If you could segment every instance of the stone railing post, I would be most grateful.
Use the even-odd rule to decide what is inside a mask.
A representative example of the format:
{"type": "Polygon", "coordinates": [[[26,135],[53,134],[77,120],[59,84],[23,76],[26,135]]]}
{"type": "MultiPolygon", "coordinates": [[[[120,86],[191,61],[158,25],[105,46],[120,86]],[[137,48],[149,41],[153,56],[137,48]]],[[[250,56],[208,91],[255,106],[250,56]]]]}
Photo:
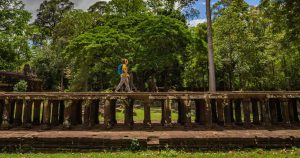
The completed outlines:
{"type": "Polygon", "coordinates": [[[270,112],[271,122],[272,124],[276,124],[278,122],[277,119],[277,114],[276,103],[274,99],[269,99],[269,104],[270,112]]]}
{"type": "Polygon", "coordinates": [[[25,99],[24,113],[23,116],[23,126],[26,128],[31,128],[32,124],[31,125],[32,121],[31,122],[32,109],[33,101],[29,99],[25,99]]]}
{"type": "Polygon", "coordinates": [[[42,100],[34,100],[33,102],[34,106],[33,115],[33,125],[39,125],[40,123],[40,118],[41,106],[42,100]]]}
{"type": "Polygon", "coordinates": [[[184,122],[184,126],[186,127],[190,127],[191,125],[191,100],[188,98],[181,100],[182,104],[183,102],[184,108],[184,118],[185,118],[184,122]]]}
{"type": "Polygon", "coordinates": [[[276,98],[278,99],[275,99],[276,113],[276,118],[277,116],[276,121],[278,122],[282,122],[283,120],[283,116],[282,112],[281,103],[280,99],[276,98]]]}
{"type": "Polygon", "coordinates": [[[91,109],[92,100],[88,99],[84,100],[82,104],[83,106],[84,111],[83,114],[83,124],[86,128],[87,127],[90,125],[90,121],[91,109]]]}
{"type": "Polygon", "coordinates": [[[3,112],[5,104],[5,100],[4,99],[0,99],[0,126],[2,124],[3,114],[3,112]]]}
{"type": "Polygon", "coordinates": [[[15,126],[19,126],[22,125],[22,120],[23,104],[24,100],[23,99],[19,99],[16,101],[15,112],[15,117],[14,124],[15,126]]]}
{"type": "Polygon", "coordinates": [[[267,126],[271,126],[271,119],[270,114],[269,99],[267,98],[262,98],[261,100],[260,98],[260,103],[262,111],[262,113],[261,111],[262,115],[263,125],[269,127],[267,126]]]}
{"type": "Polygon", "coordinates": [[[70,100],[65,100],[64,103],[65,107],[64,112],[64,119],[63,126],[65,129],[69,129],[71,126],[71,107],[73,103],[72,102],[74,101],[70,100]]]}
{"type": "Polygon", "coordinates": [[[49,129],[50,127],[50,121],[51,107],[52,101],[45,99],[43,103],[43,129],[49,129]]]}
{"type": "Polygon", "coordinates": [[[232,118],[231,114],[233,113],[231,113],[230,102],[228,98],[224,98],[223,101],[224,113],[225,117],[224,122],[224,126],[228,126],[228,127],[232,126],[232,118]]]}
{"type": "Polygon", "coordinates": [[[289,103],[287,98],[282,98],[281,100],[280,98],[281,104],[281,108],[282,112],[281,112],[283,116],[283,121],[285,124],[286,125],[290,126],[291,124],[289,113],[289,103]]]}
{"type": "Polygon", "coordinates": [[[125,126],[129,127],[130,129],[133,128],[134,121],[133,118],[133,108],[135,100],[133,99],[126,99],[125,101],[124,99],[125,105],[125,114],[124,112],[125,117],[124,122],[125,126]]]}
{"type": "Polygon", "coordinates": [[[151,113],[150,106],[151,102],[150,99],[145,99],[143,103],[144,103],[144,120],[143,122],[144,126],[149,127],[153,126],[151,124],[151,113]]]}
{"type": "Polygon", "coordinates": [[[59,125],[59,100],[53,100],[52,103],[52,113],[51,120],[51,124],[55,126],[59,125]]]}
{"type": "Polygon", "coordinates": [[[116,123],[116,113],[115,115],[116,111],[115,112],[116,104],[116,100],[114,99],[111,100],[110,98],[106,98],[105,100],[104,107],[104,127],[108,129],[112,128],[116,123]]]}
{"type": "Polygon", "coordinates": [[[205,125],[207,128],[211,128],[212,126],[212,112],[211,105],[211,101],[208,95],[206,95],[205,98],[205,125]]]}
{"type": "Polygon", "coordinates": [[[4,102],[4,106],[3,110],[2,121],[1,128],[3,129],[7,129],[11,128],[12,116],[10,115],[12,115],[11,111],[12,109],[12,105],[14,106],[15,101],[10,99],[5,99],[4,102]]]}
{"type": "Polygon", "coordinates": [[[259,114],[258,105],[258,100],[257,99],[253,99],[251,100],[252,104],[252,108],[253,118],[253,123],[256,124],[260,124],[259,114]]]}
{"type": "Polygon", "coordinates": [[[83,104],[84,109],[83,118],[83,122],[84,126],[88,127],[92,127],[93,126],[97,123],[98,125],[99,121],[98,117],[99,113],[99,100],[95,100],[87,99],[88,100],[84,100],[82,106],[83,104]]]}
{"type": "Polygon", "coordinates": [[[218,99],[216,100],[217,102],[217,107],[218,121],[217,120],[218,124],[223,125],[224,125],[224,109],[223,105],[224,107],[223,100],[222,99],[218,99]]]}
{"type": "Polygon", "coordinates": [[[171,117],[171,110],[172,100],[170,99],[165,99],[164,101],[163,99],[162,112],[162,118],[161,122],[163,126],[167,127],[172,126],[171,117]]]}
{"type": "Polygon", "coordinates": [[[116,125],[117,124],[116,113],[117,99],[111,99],[110,101],[110,105],[111,117],[112,125],[116,125]]]}
{"type": "Polygon", "coordinates": [[[251,125],[250,112],[250,106],[251,102],[250,98],[246,98],[242,100],[243,109],[244,117],[244,124],[245,126],[249,126],[251,125]]]}

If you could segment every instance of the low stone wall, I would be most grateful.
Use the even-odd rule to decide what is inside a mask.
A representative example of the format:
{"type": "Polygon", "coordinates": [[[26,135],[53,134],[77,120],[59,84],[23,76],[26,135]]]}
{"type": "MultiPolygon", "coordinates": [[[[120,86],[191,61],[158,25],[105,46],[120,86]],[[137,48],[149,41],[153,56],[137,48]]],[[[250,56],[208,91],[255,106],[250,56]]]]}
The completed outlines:
{"type": "Polygon", "coordinates": [[[144,118],[143,125],[146,127],[152,127],[151,114],[151,102],[156,101],[161,102],[161,120],[160,122],[163,127],[170,128],[174,125],[171,118],[171,106],[173,102],[177,102],[178,112],[178,117],[177,124],[189,128],[194,124],[208,128],[210,128],[215,124],[229,128],[235,125],[250,127],[253,125],[261,125],[267,127],[279,125],[290,126],[299,122],[298,111],[300,92],[218,92],[214,93],[198,92],[186,92],[136,93],[44,93],[40,92],[30,93],[0,93],[0,121],[2,129],[6,129],[18,127],[30,128],[34,125],[47,129],[57,126],[62,126],[66,129],[71,129],[72,126],[81,125],[84,127],[91,127],[98,126],[107,129],[113,128],[117,124],[116,117],[116,106],[117,100],[122,100],[125,108],[124,117],[124,127],[129,128],[134,127],[133,111],[135,99],[143,102],[144,112],[144,118]],[[99,107],[104,108],[104,122],[99,121],[99,107]],[[196,120],[192,120],[191,115],[191,104],[195,105],[196,120]]]}
{"type": "Polygon", "coordinates": [[[185,150],[235,150],[247,148],[281,148],[300,147],[300,130],[278,130],[274,131],[262,130],[235,130],[213,131],[157,131],[153,132],[139,131],[108,132],[104,131],[55,131],[0,131],[0,151],[12,152],[19,151],[17,152],[62,151],[72,151],[70,152],[78,151],[125,150],[161,149],[166,150],[170,149],[185,150]]]}

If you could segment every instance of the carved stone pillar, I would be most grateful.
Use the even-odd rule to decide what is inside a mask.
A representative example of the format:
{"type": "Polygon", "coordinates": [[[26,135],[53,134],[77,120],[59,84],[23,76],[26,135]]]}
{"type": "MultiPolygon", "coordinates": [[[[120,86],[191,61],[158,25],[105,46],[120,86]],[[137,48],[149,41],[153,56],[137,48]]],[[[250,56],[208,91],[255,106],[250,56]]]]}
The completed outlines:
{"type": "Polygon", "coordinates": [[[185,127],[190,127],[191,125],[191,100],[189,99],[184,99],[180,101],[183,103],[185,111],[184,109],[184,113],[185,112],[184,114],[185,118],[184,116],[185,120],[184,123],[185,127]]]}
{"type": "Polygon", "coordinates": [[[23,104],[23,99],[19,99],[16,101],[15,110],[16,110],[15,113],[15,118],[14,125],[17,126],[21,126],[22,124],[22,120],[23,104]]]}
{"type": "Polygon", "coordinates": [[[115,110],[116,100],[105,99],[104,108],[104,127],[108,129],[113,127],[116,123],[115,110]]]}
{"type": "Polygon", "coordinates": [[[59,125],[59,101],[57,100],[53,100],[52,103],[52,113],[51,120],[51,124],[55,126],[59,125]]]}
{"type": "Polygon", "coordinates": [[[232,118],[231,114],[230,103],[229,99],[225,98],[223,100],[223,104],[224,110],[225,120],[224,125],[227,126],[232,126],[232,120],[231,116],[232,118]]]}
{"type": "Polygon", "coordinates": [[[51,107],[52,101],[48,100],[44,100],[43,105],[43,129],[49,129],[50,127],[50,121],[51,107]]]}
{"type": "Polygon", "coordinates": [[[269,104],[270,112],[271,122],[272,124],[276,124],[278,122],[277,117],[277,112],[276,103],[274,99],[269,99],[269,104]]]}
{"type": "Polygon", "coordinates": [[[42,100],[34,100],[34,104],[33,117],[33,125],[38,125],[40,124],[40,120],[41,106],[42,100]]]}
{"type": "Polygon", "coordinates": [[[251,125],[250,112],[250,106],[251,100],[248,98],[244,99],[242,101],[243,108],[244,118],[244,124],[245,126],[249,126],[251,125]]]}
{"type": "Polygon", "coordinates": [[[23,126],[26,128],[31,128],[32,124],[31,125],[32,121],[31,122],[32,109],[33,101],[29,99],[26,99],[25,102],[24,110],[23,119],[23,126]]]}
{"type": "Polygon", "coordinates": [[[143,122],[144,126],[149,127],[151,127],[151,115],[150,111],[151,113],[150,106],[151,102],[148,98],[147,100],[144,100],[144,120],[143,122]]]}
{"type": "Polygon", "coordinates": [[[291,124],[290,118],[289,113],[290,115],[289,110],[289,104],[288,99],[284,98],[280,100],[281,102],[281,108],[283,117],[283,121],[286,125],[290,126],[291,124]]]}
{"type": "Polygon", "coordinates": [[[224,100],[218,99],[217,102],[217,106],[218,120],[218,124],[223,125],[224,125],[224,109],[223,104],[224,106],[223,101],[224,100]]]}
{"type": "Polygon", "coordinates": [[[268,98],[263,98],[265,99],[260,99],[260,104],[262,109],[263,125],[266,126],[271,126],[271,122],[270,111],[269,102],[268,98]]]}
{"type": "Polygon", "coordinates": [[[11,120],[10,122],[11,116],[11,107],[12,103],[14,106],[15,101],[14,100],[6,99],[4,101],[4,106],[3,110],[2,121],[1,128],[3,129],[7,129],[11,128],[11,122],[10,124],[11,120]]]}
{"type": "Polygon", "coordinates": [[[205,125],[207,128],[211,128],[212,126],[212,112],[211,105],[211,101],[208,96],[207,98],[206,96],[205,101],[205,125]]]}
{"type": "Polygon", "coordinates": [[[135,100],[133,99],[126,99],[125,104],[125,117],[124,122],[125,126],[130,127],[128,128],[132,128],[134,123],[133,116],[133,108],[135,100]]]}
{"type": "Polygon", "coordinates": [[[0,126],[2,124],[3,114],[3,112],[5,104],[5,100],[4,99],[0,99],[0,126]]]}
{"type": "Polygon", "coordinates": [[[172,125],[171,118],[171,109],[172,101],[171,99],[167,99],[163,101],[162,114],[162,125],[166,126],[168,127],[172,125]]]}
{"type": "Polygon", "coordinates": [[[85,99],[87,100],[84,100],[82,104],[83,106],[84,111],[83,114],[83,125],[87,127],[87,125],[88,127],[90,123],[91,107],[92,101],[89,99],[85,99]]]}
{"type": "Polygon", "coordinates": [[[70,100],[65,100],[64,103],[65,107],[64,112],[64,119],[63,126],[65,129],[69,129],[71,126],[71,107],[73,103],[72,102],[74,101],[70,100]]]}
{"type": "Polygon", "coordinates": [[[257,99],[253,99],[251,100],[252,104],[252,108],[253,118],[253,123],[256,124],[260,124],[259,113],[258,107],[258,103],[257,99]]]}

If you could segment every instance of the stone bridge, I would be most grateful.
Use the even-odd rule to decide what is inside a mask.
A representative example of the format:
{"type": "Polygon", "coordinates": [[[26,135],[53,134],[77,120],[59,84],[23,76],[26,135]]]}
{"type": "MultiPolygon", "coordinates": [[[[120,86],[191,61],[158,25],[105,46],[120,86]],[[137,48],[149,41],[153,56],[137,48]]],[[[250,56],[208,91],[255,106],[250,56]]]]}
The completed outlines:
{"type": "Polygon", "coordinates": [[[284,125],[285,127],[297,125],[299,121],[298,114],[298,109],[300,98],[300,91],[244,92],[238,91],[236,92],[218,92],[214,93],[202,92],[168,92],[150,93],[146,92],[138,93],[109,93],[83,92],[69,93],[47,92],[13,93],[0,93],[0,116],[1,129],[6,129],[18,127],[30,128],[34,126],[38,126],[44,129],[48,129],[56,127],[62,127],[68,129],[79,125],[83,127],[97,127],[105,129],[113,128],[117,125],[116,114],[116,103],[122,101],[125,109],[124,116],[124,124],[119,125],[126,128],[132,128],[135,122],[133,115],[134,104],[137,100],[141,101],[144,108],[144,116],[143,125],[148,128],[152,126],[151,115],[152,102],[160,102],[161,109],[161,120],[159,124],[163,128],[171,128],[175,125],[186,127],[187,129],[191,128],[195,125],[210,128],[215,125],[231,128],[234,125],[249,127],[253,125],[257,125],[265,127],[271,127],[280,125],[284,125]],[[175,102],[178,109],[178,119],[172,121],[171,116],[171,105],[175,102]],[[104,121],[99,121],[99,109],[102,105],[103,111],[104,121]],[[191,112],[191,106],[195,106],[195,119],[192,121],[191,112]]]}

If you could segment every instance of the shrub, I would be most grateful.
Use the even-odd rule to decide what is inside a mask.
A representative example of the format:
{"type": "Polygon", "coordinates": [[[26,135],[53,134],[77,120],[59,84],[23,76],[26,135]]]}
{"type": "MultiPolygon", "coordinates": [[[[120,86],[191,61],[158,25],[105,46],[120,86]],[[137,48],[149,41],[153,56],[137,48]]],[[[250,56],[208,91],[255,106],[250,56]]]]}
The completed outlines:
{"type": "Polygon", "coordinates": [[[141,148],[141,146],[138,140],[138,139],[135,138],[131,140],[130,150],[133,151],[139,151],[141,148]]]}
{"type": "Polygon", "coordinates": [[[26,92],[28,87],[28,85],[26,81],[22,80],[20,81],[16,84],[14,86],[13,90],[16,92],[26,92]]]}

